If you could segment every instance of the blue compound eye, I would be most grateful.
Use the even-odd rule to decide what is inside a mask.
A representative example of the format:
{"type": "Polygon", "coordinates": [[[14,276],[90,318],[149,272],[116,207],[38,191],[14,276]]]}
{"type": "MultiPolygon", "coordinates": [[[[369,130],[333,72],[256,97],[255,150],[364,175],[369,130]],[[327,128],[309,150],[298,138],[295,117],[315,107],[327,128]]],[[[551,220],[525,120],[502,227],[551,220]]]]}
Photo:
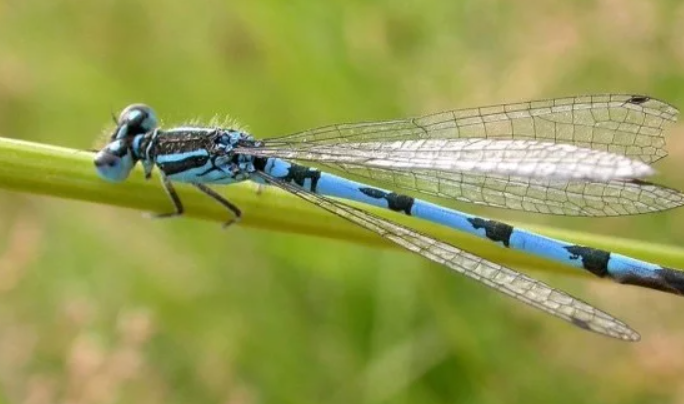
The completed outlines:
{"type": "Polygon", "coordinates": [[[99,176],[104,179],[111,182],[120,182],[127,178],[135,163],[129,148],[123,147],[119,140],[111,143],[97,153],[93,161],[99,176]]]}
{"type": "Polygon", "coordinates": [[[117,129],[111,137],[111,140],[123,139],[125,138],[147,133],[155,129],[158,125],[158,121],[155,113],[149,106],[142,104],[132,104],[125,108],[121,113],[117,121],[117,129]]]}

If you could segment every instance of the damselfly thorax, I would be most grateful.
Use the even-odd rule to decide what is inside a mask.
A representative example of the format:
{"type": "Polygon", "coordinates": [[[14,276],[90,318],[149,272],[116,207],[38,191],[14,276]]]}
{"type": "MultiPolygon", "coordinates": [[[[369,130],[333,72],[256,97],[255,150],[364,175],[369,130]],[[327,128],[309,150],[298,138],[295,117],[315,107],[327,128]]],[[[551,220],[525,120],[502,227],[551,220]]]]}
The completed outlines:
{"type": "Polygon", "coordinates": [[[260,145],[247,133],[232,129],[180,127],[165,131],[158,129],[151,133],[145,135],[136,154],[143,152],[141,160],[144,166],[151,168],[156,165],[171,181],[192,183],[197,182],[207,182],[225,184],[247,180],[255,173],[254,156],[235,153],[235,148],[240,147],[256,148],[260,145]]]}

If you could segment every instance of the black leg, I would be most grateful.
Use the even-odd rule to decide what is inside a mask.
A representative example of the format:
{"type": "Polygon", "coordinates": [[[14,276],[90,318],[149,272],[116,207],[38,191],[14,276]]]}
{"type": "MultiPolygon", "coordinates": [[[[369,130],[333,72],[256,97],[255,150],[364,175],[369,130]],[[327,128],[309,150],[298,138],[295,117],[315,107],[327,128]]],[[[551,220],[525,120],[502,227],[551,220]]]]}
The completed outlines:
{"type": "Polygon", "coordinates": [[[184,208],[181,201],[174,188],[170,180],[162,173],[162,184],[167,194],[171,200],[174,206],[175,210],[174,212],[164,213],[152,213],[148,214],[148,217],[153,218],[168,218],[173,217],[180,216],[184,213],[184,208]]]}
{"type": "Polygon", "coordinates": [[[199,183],[193,183],[194,186],[212,198],[231,211],[235,216],[235,217],[224,223],[223,227],[226,228],[233,224],[237,222],[241,219],[242,213],[240,209],[215,191],[203,184],[199,183]]]}

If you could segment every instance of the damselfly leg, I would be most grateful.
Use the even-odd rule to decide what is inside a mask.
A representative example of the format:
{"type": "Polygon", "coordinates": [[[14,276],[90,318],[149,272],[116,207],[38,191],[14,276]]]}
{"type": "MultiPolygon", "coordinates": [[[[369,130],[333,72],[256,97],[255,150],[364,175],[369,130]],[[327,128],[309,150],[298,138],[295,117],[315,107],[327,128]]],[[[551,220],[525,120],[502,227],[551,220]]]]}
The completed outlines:
{"type": "MultiPolygon", "coordinates": [[[[170,218],[175,217],[182,216],[184,212],[184,207],[182,202],[170,180],[162,172],[162,184],[165,191],[174,205],[175,211],[166,213],[150,213],[146,214],[146,217],[154,219],[170,218]]],[[[192,183],[192,185],[219,203],[230,211],[234,217],[223,223],[223,228],[226,228],[240,221],[242,214],[241,210],[235,205],[215,191],[204,184],[198,183],[192,183]]]]}
{"type": "Polygon", "coordinates": [[[241,210],[237,206],[232,203],[215,191],[207,186],[203,184],[199,183],[193,183],[194,186],[201,191],[222,205],[233,213],[234,217],[224,223],[223,226],[224,229],[240,221],[242,214],[241,210]]]}
{"type": "Polygon", "coordinates": [[[181,216],[184,212],[184,208],[180,198],[177,193],[172,183],[165,174],[161,171],[161,181],[164,189],[169,198],[172,202],[174,206],[175,212],[159,213],[146,213],[145,217],[156,219],[168,218],[181,216]]]}

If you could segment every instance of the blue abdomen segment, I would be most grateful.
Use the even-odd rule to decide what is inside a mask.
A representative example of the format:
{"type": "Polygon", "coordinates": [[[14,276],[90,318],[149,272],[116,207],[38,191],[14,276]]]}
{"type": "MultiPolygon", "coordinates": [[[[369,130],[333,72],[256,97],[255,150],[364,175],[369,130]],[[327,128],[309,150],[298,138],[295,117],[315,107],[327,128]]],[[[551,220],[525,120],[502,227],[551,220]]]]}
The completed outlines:
{"type": "Polygon", "coordinates": [[[607,251],[569,243],[544,236],[508,225],[504,223],[475,216],[418,199],[361,183],[275,158],[268,158],[263,169],[266,173],[279,178],[285,179],[317,194],[346,199],[392,210],[439,224],[490,240],[505,248],[510,248],[588,271],[597,276],[609,278],[621,283],[636,285],[678,294],[684,294],[684,271],[675,270],[607,251]]]}

